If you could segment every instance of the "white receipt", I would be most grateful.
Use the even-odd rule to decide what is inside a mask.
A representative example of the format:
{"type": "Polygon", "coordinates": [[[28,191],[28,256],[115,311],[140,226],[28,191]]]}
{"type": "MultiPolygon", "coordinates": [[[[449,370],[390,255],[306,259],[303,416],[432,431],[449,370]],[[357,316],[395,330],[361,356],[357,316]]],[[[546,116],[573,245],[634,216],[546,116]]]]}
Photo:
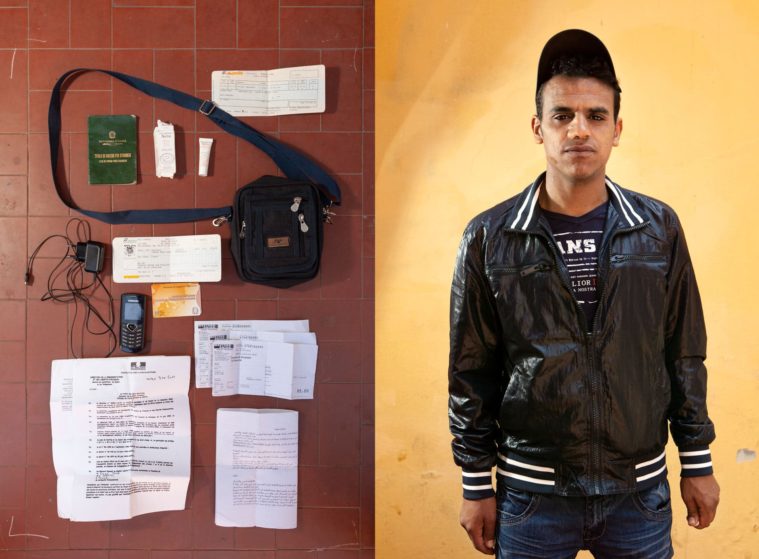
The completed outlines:
{"type": "Polygon", "coordinates": [[[212,396],[245,395],[258,395],[290,399],[312,399],[318,350],[315,333],[309,332],[244,332],[231,330],[223,339],[212,340],[211,346],[212,396]]]}
{"type": "Polygon", "coordinates": [[[175,133],[173,124],[163,122],[158,120],[157,125],[154,129],[154,142],[156,177],[161,178],[174,178],[176,171],[175,133]]]}
{"type": "Polygon", "coordinates": [[[258,331],[281,332],[308,332],[309,326],[309,320],[225,320],[221,321],[195,321],[194,326],[195,386],[199,388],[212,388],[212,370],[213,342],[228,339],[238,339],[244,334],[251,337],[247,339],[257,339],[258,331]]]}
{"type": "Polygon", "coordinates": [[[325,111],[325,65],[315,65],[260,71],[212,71],[212,101],[225,111],[235,116],[272,116],[289,114],[318,113],[325,111]]]}
{"type": "Polygon", "coordinates": [[[181,282],[216,282],[221,280],[221,245],[220,234],[165,237],[118,237],[113,239],[113,281],[117,283],[158,283],[181,282]]]}

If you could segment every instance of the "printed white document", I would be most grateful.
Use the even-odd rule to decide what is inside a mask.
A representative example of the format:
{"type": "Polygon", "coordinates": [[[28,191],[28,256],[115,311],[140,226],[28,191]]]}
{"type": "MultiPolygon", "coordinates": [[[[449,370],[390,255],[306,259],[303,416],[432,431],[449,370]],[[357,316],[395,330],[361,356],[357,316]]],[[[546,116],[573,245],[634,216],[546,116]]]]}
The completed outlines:
{"type": "Polygon", "coordinates": [[[125,519],[152,512],[184,509],[190,475],[191,432],[188,395],[190,367],[190,356],[142,356],[99,359],[53,360],[52,365],[50,401],[53,460],[58,479],[57,494],[58,516],[76,521],[103,521],[125,519]]]}
{"type": "Polygon", "coordinates": [[[290,399],[312,399],[315,379],[318,350],[315,332],[259,332],[259,339],[267,343],[272,350],[267,352],[267,395],[290,399]]]}
{"type": "Polygon", "coordinates": [[[216,461],[216,491],[215,522],[217,526],[234,527],[255,527],[287,529],[297,528],[298,419],[298,412],[289,410],[270,409],[221,408],[217,412],[216,461]]]}
{"type": "Polygon", "coordinates": [[[194,338],[195,372],[195,384],[197,388],[212,388],[212,342],[217,341],[230,339],[230,332],[234,331],[236,336],[245,333],[256,339],[259,331],[293,332],[308,332],[309,326],[309,320],[225,320],[221,321],[195,321],[194,338]]]}
{"type": "Polygon", "coordinates": [[[217,282],[221,280],[221,239],[219,234],[163,237],[118,237],[113,239],[113,280],[117,283],[163,283],[186,282],[217,282]]]}
{"type": "Polygon", "coordinates": [[[212,395],[223,396],[239,394],[268,396],[289,399],[312,399],[318,350],[315,334],[310,332],[260,332],[250,333],[231,330],[225,338],[212,341],[212,395]]]}
{"type": "Polygon", "coordinates": [[[225,111],[235,116],[271,116],[306,113],[320,113],[325,111],[325,65],[306,66],[276,69],[265,71],[212,71],[212,101],[225,111]]]}

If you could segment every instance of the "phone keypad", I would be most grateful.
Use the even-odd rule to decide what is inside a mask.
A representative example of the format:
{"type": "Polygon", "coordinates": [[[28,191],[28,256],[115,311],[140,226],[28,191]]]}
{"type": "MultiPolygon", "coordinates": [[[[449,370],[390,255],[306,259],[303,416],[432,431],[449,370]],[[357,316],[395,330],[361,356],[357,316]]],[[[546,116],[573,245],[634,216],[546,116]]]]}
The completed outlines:
{"type": "Polygon", "coordinates": [[[142,327],[134,323],[127,323],[122,325],[121,330],[120,343],[122,351],[129,352],[136,352],[142,349],[144,340],[143,336],[144,332],[142,327]]]}

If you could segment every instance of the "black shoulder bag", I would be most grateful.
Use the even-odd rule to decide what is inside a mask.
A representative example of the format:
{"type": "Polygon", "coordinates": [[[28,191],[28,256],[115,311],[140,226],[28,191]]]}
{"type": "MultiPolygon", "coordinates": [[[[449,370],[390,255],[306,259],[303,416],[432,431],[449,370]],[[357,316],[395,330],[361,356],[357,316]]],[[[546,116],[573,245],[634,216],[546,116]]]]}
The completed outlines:
{"type": "Polygon", "coordinates": [[[147,80],[114,71],[80,68],[68,71],[59,78],[53,89],[49,107],[48,122],[52,175],[58,196],[66,206],[84,215],[110,224],[173,223],[212,219],[217,226],[228,220],[231,228],[231,252],[240,278],[245,281],[284,288],[300,283],[317,276],[323,242],[323,223],[329,220],[331,205],[340,205],[341,195],[338,185],[325,171],[305,156],[275,139],[263,134],[224,111],[213,103],[147,80]],[[78,207],[63,190],[59,182],[58,166],[61,126],[61,89],[65,81],[83,73],[92,71],[107,74],[149,95],[201,113],[225,131],[249,142],[263,151],[278,165],[286,177],[264,176],[238,189],[231,206],[215,208],[129,210],[109,212],[98,212],[78,207]]]}

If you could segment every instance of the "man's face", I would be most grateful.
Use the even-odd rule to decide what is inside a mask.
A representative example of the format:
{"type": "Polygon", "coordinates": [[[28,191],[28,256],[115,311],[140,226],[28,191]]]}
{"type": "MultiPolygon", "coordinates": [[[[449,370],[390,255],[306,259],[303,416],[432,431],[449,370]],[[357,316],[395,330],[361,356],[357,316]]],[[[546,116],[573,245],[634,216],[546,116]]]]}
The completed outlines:
{"type": "Polygon", "coordinates": [[[594,78],[577,78],[562,76],[554,76],[543,87],[543,114],[541,120],[535,115],[531,121],[536,142],[544,144],[548,173],[568,184],[577,184],[602,177],[613,146],[617,146],[622,128],[621,118],[614,122],[613,112],[614,94],[611,87],[594,78]]]}

